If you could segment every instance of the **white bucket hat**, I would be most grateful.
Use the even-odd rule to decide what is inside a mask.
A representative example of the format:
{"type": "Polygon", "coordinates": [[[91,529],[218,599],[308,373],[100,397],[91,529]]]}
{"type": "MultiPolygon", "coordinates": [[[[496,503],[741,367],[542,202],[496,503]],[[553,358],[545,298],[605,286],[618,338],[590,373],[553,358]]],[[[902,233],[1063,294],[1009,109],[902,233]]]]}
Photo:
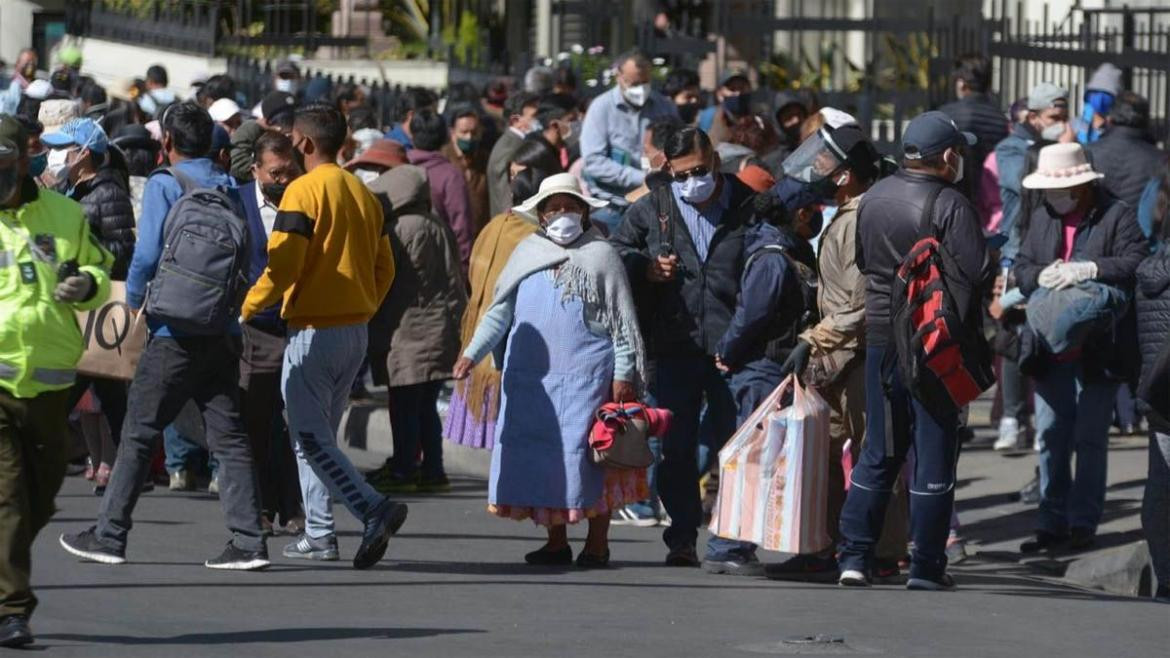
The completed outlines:
{"type": "Polygon", "coordinates": [[[1025,189],[1064,189],[1074,187],[1103,178],[1104,174],[1094,171],[1079,143],[1059,143],[1043,147],[1040,151],[1036,171],[1026,176],[1021,183],[1025,189]]]}
{"type": "Polygon", "coordinates": [[[581,191],[578,179],[570,173],[563,173],[550,176],[544,179],[541,184],[538,193],[513,208],[516,212],[536,217],[538,205],[548,197],[558,194],[570,194],[593,208],[601,208],[609,204],[605,201],[587,197],[581,191]]]}

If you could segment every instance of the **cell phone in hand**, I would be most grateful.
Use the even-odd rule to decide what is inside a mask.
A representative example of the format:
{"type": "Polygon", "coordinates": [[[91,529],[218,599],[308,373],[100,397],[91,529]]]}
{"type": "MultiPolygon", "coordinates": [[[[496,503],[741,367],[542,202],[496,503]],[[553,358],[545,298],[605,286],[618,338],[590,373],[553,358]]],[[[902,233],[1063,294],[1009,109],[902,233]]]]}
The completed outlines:
{"type": "Polygon", "coordinates": [[[79,266],[77,260],[68,260],[61,263],[57,271],[58,282],[64,281],[70,277],[77,276],[80,274],[79,266]]]}

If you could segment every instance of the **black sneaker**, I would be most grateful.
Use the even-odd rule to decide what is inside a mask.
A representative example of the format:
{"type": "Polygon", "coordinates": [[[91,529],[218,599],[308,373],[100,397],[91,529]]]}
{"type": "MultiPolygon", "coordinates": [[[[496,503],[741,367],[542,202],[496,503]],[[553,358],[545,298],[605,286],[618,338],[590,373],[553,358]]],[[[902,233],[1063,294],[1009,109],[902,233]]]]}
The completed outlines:
{"type": "Polygon", "coordinates": [[[834,556],[802,555],[797,555],[782,563],[767,565],[764,572],[767,578],[774,580],[805,582],[835,582],[838,576],[838,563],[834,556]]]}
{"type": "Polygon", "coordinates": [[[701,566],[695,547],[691,545],[687,545],[679,548],[673,549],[668,553],[664,564],[669,567],[689,567],[693,568],[701,566]]]}
{"type": "Polygon", "coordinates": [[[1020,547],[1020,552],[1026,555],[1030,555],[1058,548],[1068,541],[1068,536],[1057,535],[1046,531],[1037,531],[1035,539],[1023,542],[1020,547]]]}
{"type": "Polygon", "coordinates": [[[248,571],[261,570],[267,568],[270,564],[266,547],[262,545],[257,551],[246,551],[239,548],[229,541],[224,550],[220,555],[205,562],[205,567],[212,569],[248,571]]]}
{"type": "Polygon", "coordinates": [[[711,574],[750,577],[760,577],[765,575],[765,567],[754,554],[750,559],[742,560],[733,559],[725,560],[714,560],[709,558],[702,561],[702,567],[704,571],[711,574]]]}
{"type": "Polygon", "coordinates": [[[116,550],[105,545],[96,537],[95,528],[91,528],[76,534],[62,534],[59,538],[59,543],[68,553],[89,561],[110,565],[117,565],[126,563],[123,551],[116,550]]]}
{"type": "Polygon", "coordinates": [[[404,504],[391,501],[386,499],[369,513],[364,521],[364,528],[362,542],[353,559],[353,565],[355,569],[368,569],[378,562],[384,556],[389,540],[403,525],[408,515],[408,507],[404,504]]]}
{"type": "Polygon", "coordinates": [[[1070,529],[1069,547],[1074,550],[1086,550],[1091,548],[1095,545],[1096,537],[1095,531],[1081,527],[1074,527],[1070,529]]]}
{"type": "Polygon", "coordinates": [[[954,579],[948,574],[943,573],[940,578],[931,578],[912,576],[907,580],[906,589],[913,591],[954,591],[956,587],[954,579]]]}
{"type": "Polygon", "coordinates": [[[0,619],[0,647],[9,648],[18,648],[34,644],[34,638],[29,627],[28,616],[17,614],[7,616],[0,619]]]}

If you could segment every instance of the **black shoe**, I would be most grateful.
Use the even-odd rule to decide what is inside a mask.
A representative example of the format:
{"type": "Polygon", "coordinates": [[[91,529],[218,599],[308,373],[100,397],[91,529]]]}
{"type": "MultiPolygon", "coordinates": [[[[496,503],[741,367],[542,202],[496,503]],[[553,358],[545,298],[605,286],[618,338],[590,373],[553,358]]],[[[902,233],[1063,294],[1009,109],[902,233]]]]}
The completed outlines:
{"type": "Polygon", "coordinates": [[[561,549],[550,551],[544,547],[525,555],[525,562],[530,565],[537,566],[569,566],[573,564],[572,548],[567,545],[561,549]]]}
{"type": "Polygon", "coordinates": [[[872,582],[879,584],[888,584],[899,581],[901,575],[901,570],[897,559],[883,558],[875,558],[873,562],[872,573],[872,582]]]}
{"type": "Polygon", "coordinates": [[[1095,531],[1086,528],[1074,527],[1070,529],[1069,548],[1076,550],[1086,550],[1092,548],[1095,544],[1095,531]]]}
{"type": "Polygon", "coordinates": [[[603,569],[609,567],[610,555],[608,548],[603,555],[595,555],[582,550],[577,559],[576,564],[578,568],[587,569],[603,569]]]}
{"type": "Polygon", "coordinates": [[[126,563],[124,552],[109,547],[104,544],[96,537],[95,528],[91,528],[76,534],[62,534],[59,538],[60,545],[69,553],[83,559],[109,565],[116,565],[126,563]]]}
{"type": "Polygon", "coordinates": [[[233,542],[229,542],[223,552],[217,557],[206,561],[204,566],[210,569],[252,571],[266,569],[270,564],[266,547],[262,544],[260,549],[253,551],[245,551],[235,546],[233,542]]]}
{"type": "Polygon", "coordinates": [[[1155,592],[1154,601],[1159,603],[1170,604],[1170,585],[1160,585],[1155,592]]]}
{"type": "Polygon", "coordinates": [[[731,559],[727,560],[714,560],[709,558],[702,561],[702,567],[704,571],[711,574],[750,577],[760,577],[765,575],[765,567],[754,554],[750,559],[742,560],[731,559]]]}
{"type": "Polygon", "coordinates": [[[687,545],[679,548],[673,549],[669,552],[665,560],[665,565],[669,567],[686,567],[695,568],[700,566],[700,562],[695,547],[691,545],[687,545]]]}
{"type": "Polygon", "coordinates": [[[1022,554],[1029,555],[1051,550],[1059,547],[1066,543],[1069,538],[1044,531],[1038,531],[1034,540],[1029,540],[1020,545],[1020,551],[1022,554]]]}
{"type": "Polygon", "coordinates": [[[779,580],[809,582],[833,582],[837,580],[839,572],[839,567],[836,559],[831,556],[824,557],[813,555],[797,555],[782,563],[767,565],[765,569],[766,577],[773,580],[779,580]]]}
{"type": "Polygon", "coordinates": [[[28,616],[17,614],[6,616],[0,620],[0,647],[9,648],[18,648],[34,644],[34,638],[29,627],[28,616]]]}
{"type": "Polygon", "coordinates": [[[929,578],[917,576],[912,576],[907,580],[906,589],[913,591],[954,591],[956,587],[954,579],[948,574],[944,574],[937,578],[929,578]]]}
{"type": "Polygon", "coordinates": [[[353,568],[358,569],[368,569],[381,560],[386,551],[390,537],[396,533],[404,523],[408,514],[408,507],[404,504],[391,501],[387,499],[369,513],[364,521],[364,526],[362,542],[353,559],[353,568]]]}

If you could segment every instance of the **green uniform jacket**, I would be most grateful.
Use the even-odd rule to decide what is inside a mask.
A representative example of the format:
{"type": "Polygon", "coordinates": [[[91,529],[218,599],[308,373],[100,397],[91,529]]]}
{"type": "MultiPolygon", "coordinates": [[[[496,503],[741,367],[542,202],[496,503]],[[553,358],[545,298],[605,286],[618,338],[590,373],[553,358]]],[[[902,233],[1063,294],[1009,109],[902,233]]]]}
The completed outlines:
{"type": "Polygon", "coordinates": [[[20,191],[22,204],[15,208],[0,208],[0,388],[16,398],[32,398],[44,392],[64,389],[73,385],[77,364],[83,352],[83,342],[75,311],[97,309],[107,300],[110,288],[108,269],[114,259],[91,235],[89,225],[79,204],[56,192],[37,188],[31,179],[25,179],[20,191]],[[91,275],[95,284],[89,300],[75,304],[58,303],[53,297],[61,263],[75,259],[81,272],[91,275]]]}

